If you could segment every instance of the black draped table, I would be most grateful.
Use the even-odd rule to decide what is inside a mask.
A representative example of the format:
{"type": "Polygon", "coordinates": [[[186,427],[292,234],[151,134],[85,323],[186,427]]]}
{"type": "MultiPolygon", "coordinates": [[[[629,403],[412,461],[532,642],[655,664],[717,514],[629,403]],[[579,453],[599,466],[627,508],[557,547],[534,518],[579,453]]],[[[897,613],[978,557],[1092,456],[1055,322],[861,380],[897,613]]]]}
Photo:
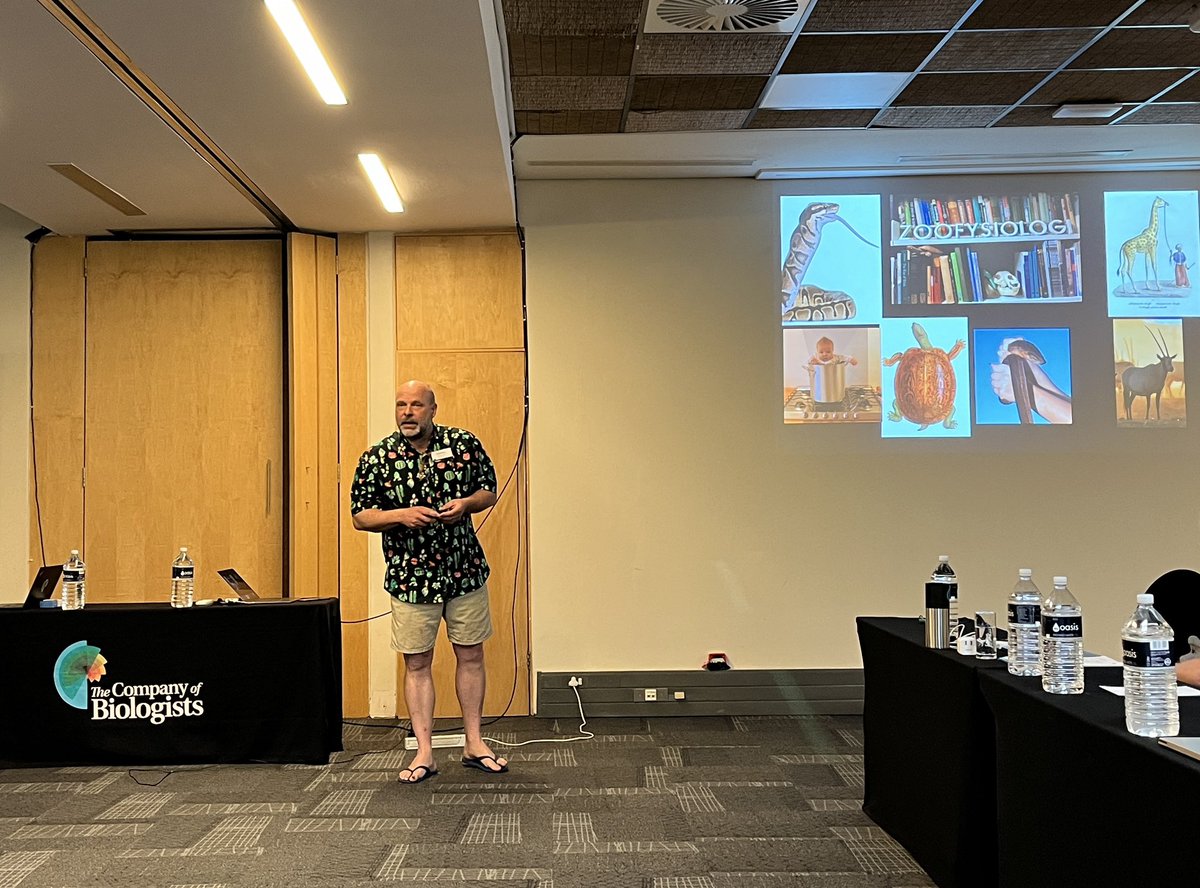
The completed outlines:
{"type": "Polygon", "coordinates": [[[1005,666],[923,647],[923,625],[916,618],[858,617],[857,625],[864,670],[864,812],[900,842],[941,888],[997,888],[995,750],[991,717],[977,687],[980,668],[1005,672],[1005,666]]]}
{"type": "Polygon", "coordinates": [[[326,762],[330,752],[341,750],[341,646],[339,602],[336,598],[255,602],[174,609],[164,604],[95,604],[79,610],[0,608],[0,650],[4,651],[0,684],[0,767],[70,764],[171,764],[201,762],[326,762]]]}
{"type": "MultiPolygon", "coordinates": [[[[1121,667],[1087,668],[1084,695],[1044,694],[1039,679],[1010,676],[1003,662],[979,660],[923,647],[923,626],[914,618],[859,617],[857,622],[864,669],[864,811],[903,845],[942,888],[1062,888],[1076,886],[1200,885],[1200,852],[1191,837],[1200,790],[1200,763],[1125,730],[1123,699],[1099,688],[1122,684],[1121,667]]],[[[1200,699],[1180,698],[1181,736],[1200,736],[1200,699]]]]}
{"type": "MultiPolygon", "coordinates": [[[[1124,699],[1099,688],[1122,685],[1121,667],[1085,669],[1085,694],[1064,696],[1042,693],[1039,682],[993,671],[980,674],[980,689],[995,719],[1000,885],[1004,888],[1032,888],[1072,886],[1200,885],[1200,854],[1194,834],[1200,795],[1200,763],[1160,745],[1156,740],[1134,736],[1125,730],[1124,699]]],[[[1200,736],[1200,699],[1180,698],[1182,736],[1200,736]]]]}

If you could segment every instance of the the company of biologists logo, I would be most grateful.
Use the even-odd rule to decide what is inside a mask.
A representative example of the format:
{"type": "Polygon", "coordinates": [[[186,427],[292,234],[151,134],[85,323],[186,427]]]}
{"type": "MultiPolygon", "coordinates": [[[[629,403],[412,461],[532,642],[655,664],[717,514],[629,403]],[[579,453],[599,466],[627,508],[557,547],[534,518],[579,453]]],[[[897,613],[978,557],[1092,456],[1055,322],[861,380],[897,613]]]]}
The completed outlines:
{"type": "Polygon", "coordinates": [[[99,683],[107,674],[107,659],[100,654],[100,649],[84,640],[68,646],[59,656],[54,667],[54,683],[59,696],[69,705],[78,709],[91,709],[91,720],[145,720],[156,725],[161,724],[168,718],[204,715],[204,701],[199,697],[204,683],[177,682],[134,684],[117,681],[106,687],[99,683]]]}

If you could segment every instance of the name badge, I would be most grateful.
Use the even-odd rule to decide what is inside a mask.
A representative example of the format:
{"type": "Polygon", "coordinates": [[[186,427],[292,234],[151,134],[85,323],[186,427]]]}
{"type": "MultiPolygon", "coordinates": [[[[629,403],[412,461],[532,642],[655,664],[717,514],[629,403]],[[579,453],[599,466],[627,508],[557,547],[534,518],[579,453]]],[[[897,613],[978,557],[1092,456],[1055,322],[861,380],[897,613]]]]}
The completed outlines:
{"type": "Polygon", "coordinates": [[[453,458],[453,451],[449,448],[445,448],[433,451],[432,456],[433,460],[444,460],[453,458]]]}

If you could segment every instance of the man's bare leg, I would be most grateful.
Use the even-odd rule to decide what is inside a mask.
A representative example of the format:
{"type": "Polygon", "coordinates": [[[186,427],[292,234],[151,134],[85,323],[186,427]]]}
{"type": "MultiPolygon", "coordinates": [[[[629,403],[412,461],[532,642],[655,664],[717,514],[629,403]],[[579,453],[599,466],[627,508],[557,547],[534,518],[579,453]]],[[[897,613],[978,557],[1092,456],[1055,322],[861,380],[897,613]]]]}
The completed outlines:
{"type": "Polygon", "coordinates": [[[486,684],[484,665],[483,643],[472,645],[452,644],[457,658],[455,676],[456,690],[462,713],[465,737],[464,757],[492,756],[494,760],[481,763],[489,770],[498,770],[508,762],[504,757],[497,758],[489,746],[484,742],[481,731],[482,710],[486,684]]]}
{"type": "Polygon", "coordinates": [[[436,771],[432,742],[432,726],[435,698],[432,670],[434,650],[420,653],[403,655],[405,664],[404,694],[414,736],[417,742],[417,750],[408,767],[401,774],[401,782],[411,782],[423,775],[425,771],[412,771],[422,765],[436,771]]]}

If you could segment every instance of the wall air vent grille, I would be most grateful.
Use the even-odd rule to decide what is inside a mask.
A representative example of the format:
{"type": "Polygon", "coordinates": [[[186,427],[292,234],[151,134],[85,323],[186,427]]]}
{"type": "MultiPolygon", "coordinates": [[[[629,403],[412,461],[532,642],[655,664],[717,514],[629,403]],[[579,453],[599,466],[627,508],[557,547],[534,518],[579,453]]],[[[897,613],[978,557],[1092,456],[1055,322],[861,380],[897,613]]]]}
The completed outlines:
{"type": "Polygon", "coordinates": [[[808,5],[797,0],[652,0],[648,14],[645,31],[649,33],[746,33],[751,32],[774,33],[789,33],[794,30],[802,9],[808,5]]]}

